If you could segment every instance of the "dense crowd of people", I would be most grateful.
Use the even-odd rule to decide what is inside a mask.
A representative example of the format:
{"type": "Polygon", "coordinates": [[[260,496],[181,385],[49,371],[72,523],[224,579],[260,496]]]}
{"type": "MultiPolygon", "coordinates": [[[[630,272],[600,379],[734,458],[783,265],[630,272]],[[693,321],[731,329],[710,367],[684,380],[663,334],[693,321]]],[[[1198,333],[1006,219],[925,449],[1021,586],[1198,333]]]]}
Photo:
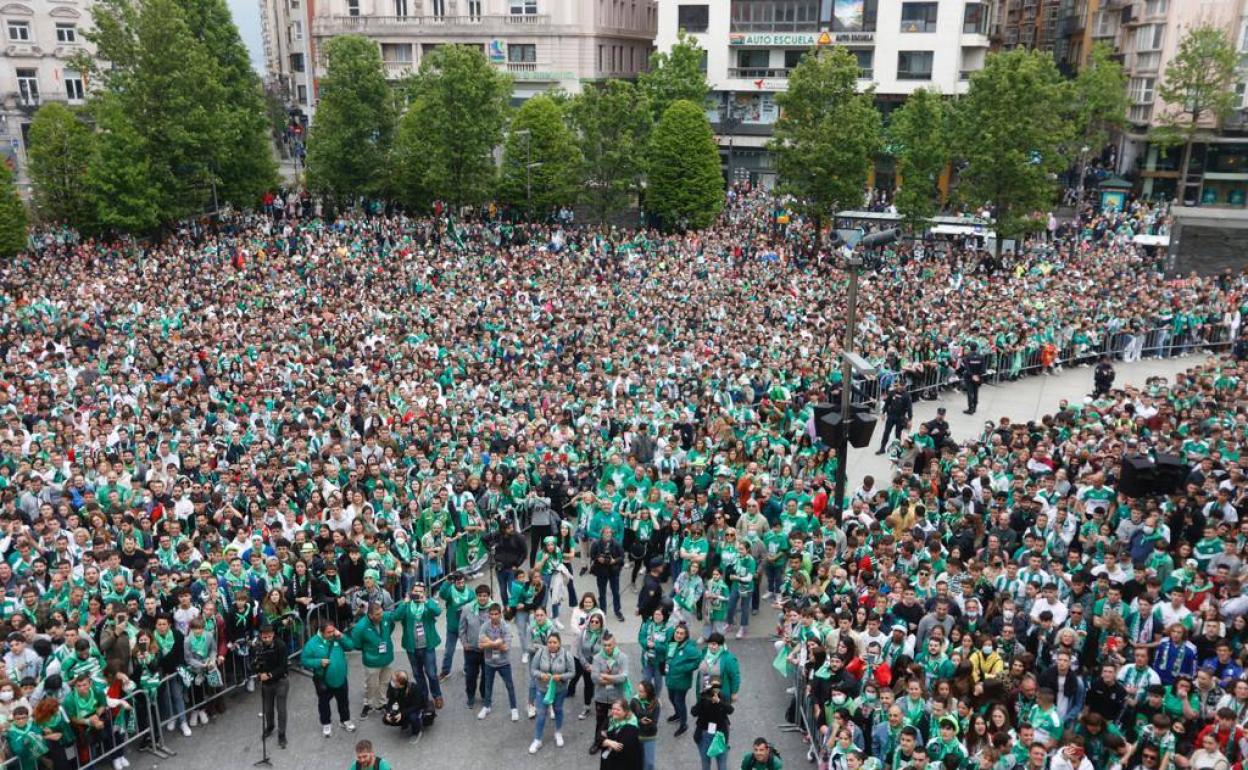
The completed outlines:
{"type": "MultiPolygon", "coordinates": [[[[811,405],[836,396],[844,271],[804,222],[781,222],[770,198],[742,192],[713,229],[687,234],[508,221],[440,208],[424,219],[380,212],[320,220],[310,198],[276,197],[268,212],[186,227],[155,244],[98,242],[50,231],[0,274],[0,616],[7,627],[0,683],[0,729],[23,770],[98,762],[127,766],[126,753],[161,730],[190,734],[223,710],[228,688],[262,689],[267,731],[287,746],[285,699],[291,665],[312,674],[323,734],[374,714],[418,740],[448,700],[448,678],[462,670],[464,704],[488,721],[501,682],[510,721],[534,720],[529,753],[561,749],[567,698],[595,725],[585,746],[606,768],[653,769],[658,731],[690,736],[704,767],[780,768],[768,742],[735,743],[729,723],[744,688],[793,687],[789,720],[804,728],[812,756],[834,770],[957,768],[1226,768],[1241,761],[1248,715],[1241,523],[1244,371],[1229,354],[1160,387],[1105,389],[1036,423],[999,425],[961,446],[938,426],[896,424],[908,443],[894,479],[863,479],[847,501],[830,500],[838,457],[814,436],[811,405]],[[1191,475],[1175,494],[1133,499],[1115,491],[1124,452],[1174,452],[1191,463],[1191,475]],[[774,673],[743,670],[729,642],[776,620],[774,673]],[[626,611],[643,619],[637,638],[616,637],[626,611]],[[365,681],[352,684],[347,654],[359,651],[365,681]],[[637,587],[636,607],[621,604],[623,579],[637,587]]],[[[1002,259],[970,249],[898,248],[861,283],[859,343],[887,389],[894,381],[935,397],[979,350],[1017,377],[1031,354],[1072,350],[1076,361],[1136,354],[1146,337],[1163,356],[1239,341],[1245,276],[1165,280],[1131,237],[1165,222],[1164,209],[1135,203],[1126,212],[1094,215],[1002,259]]],[[[356,760],[377,759],[366,740],[356,760]]]]}

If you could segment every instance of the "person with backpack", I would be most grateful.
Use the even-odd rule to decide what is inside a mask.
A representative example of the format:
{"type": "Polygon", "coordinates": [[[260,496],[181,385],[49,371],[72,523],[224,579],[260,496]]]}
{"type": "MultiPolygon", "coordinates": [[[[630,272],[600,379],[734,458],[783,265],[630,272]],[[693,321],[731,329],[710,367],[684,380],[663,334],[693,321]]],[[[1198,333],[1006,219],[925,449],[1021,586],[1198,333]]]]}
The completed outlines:
{"type": "Polygon", "coordinates": [[[390,763],[377,755],[370,740],[360,740],[355,747],[356,760],[349,766],[348,770],[393,770],[390,763]]]}
{"type": "Polygon", "coordinates": [[[744,755],[739,770],[782,770],[783,762],[779,753],[765,738],[759,737],[754,740],[751,753],[744,755]]]}

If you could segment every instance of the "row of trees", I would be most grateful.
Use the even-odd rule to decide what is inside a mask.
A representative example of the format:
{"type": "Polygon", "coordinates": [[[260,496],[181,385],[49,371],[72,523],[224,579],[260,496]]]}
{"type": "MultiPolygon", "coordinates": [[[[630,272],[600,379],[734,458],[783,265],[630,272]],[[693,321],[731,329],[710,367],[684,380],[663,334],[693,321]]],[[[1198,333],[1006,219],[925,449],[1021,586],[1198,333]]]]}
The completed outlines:
{"type": "MultiPolygon", "coordinates": [[[[92,7],[93,30],[85,34],[97,48],[98,58],[82,57],[76,64],[92,84],[87,105],[77,109],[54,101],[41,106],[33,117],[29,133],[28,156],[34,214],[43,222],[63,222],[89,234],[108,232],[152,233],[162,226],[228,201],[249,207],[277,183],[277,173],[262,88],[224,0],[98,0],[92,7]]],[[[7,241],[0,248],[16,251],[7,241]]]]}
{"type": "Polygon", "coordinates": [[[308,186],[343,202],[362,197],[384,197],[417,208],[439,199],[455,204],[478,204],[495,199],[533,214],[580,201],[600,220],[624,208],[645,188],[647,205],[669,223],[709,224],[723,197],[718,152],[702,106],[709,90],[700,69],[700,52],[690,40],[683,40],[669,53],[655,55],[651,70],[636,83],[614,80],[573,97],[557,92],[534,96],[512,111],[510,78],[490,65],[478,48],[442,46],[423,58],[420,68],[396,89],[387,84],[376,44],[358,36],[343,36],[326,45],[327,76],[322,80],[318,110],[309,136],[308,186]]]}

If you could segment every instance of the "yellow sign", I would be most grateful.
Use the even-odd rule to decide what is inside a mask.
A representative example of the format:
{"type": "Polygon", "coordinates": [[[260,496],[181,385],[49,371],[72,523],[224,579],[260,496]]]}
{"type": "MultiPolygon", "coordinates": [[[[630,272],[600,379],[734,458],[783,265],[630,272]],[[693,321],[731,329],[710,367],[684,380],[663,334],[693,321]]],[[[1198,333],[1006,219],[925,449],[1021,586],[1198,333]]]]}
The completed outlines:
{"type": "Polygon", "coordinates": [[[819,36],[817,40],[817,45],[823,46],[825,45],[829,45],[832,43],[832,39],[830,35],[827,31],[823,31],[819,36]]]}

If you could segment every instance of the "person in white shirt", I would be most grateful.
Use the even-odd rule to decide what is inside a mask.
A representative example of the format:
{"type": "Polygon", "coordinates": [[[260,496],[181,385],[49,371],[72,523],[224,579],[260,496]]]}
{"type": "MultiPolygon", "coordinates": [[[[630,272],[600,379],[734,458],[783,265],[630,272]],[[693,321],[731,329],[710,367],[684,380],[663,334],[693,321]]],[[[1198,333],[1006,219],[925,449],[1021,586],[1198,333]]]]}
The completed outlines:
{"type": "Polygon", "coordinates": [[[1041,590],[1041,596],[1033,602],[1029,615],[1033,623],[1038,623],[1040,615],[1044,610],[1052,613],[1054,626],[1059,626],[1064,623],[1068,615],[1068,610],[1066,606],[1057,596],[1057,587],[1055,583],[1050,583],[1043,586],[1041,590]]]}

